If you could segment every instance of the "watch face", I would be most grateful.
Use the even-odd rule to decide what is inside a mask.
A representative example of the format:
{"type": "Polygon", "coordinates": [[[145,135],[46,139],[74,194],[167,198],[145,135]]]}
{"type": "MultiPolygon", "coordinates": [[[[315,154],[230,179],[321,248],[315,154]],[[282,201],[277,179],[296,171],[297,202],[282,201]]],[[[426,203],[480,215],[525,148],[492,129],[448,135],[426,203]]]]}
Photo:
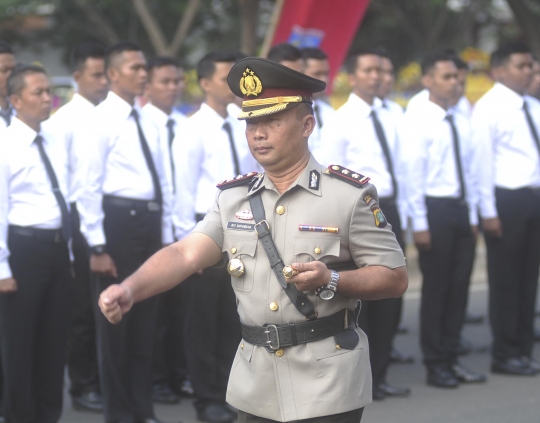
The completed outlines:
{"type": "Polygon", "coordinates": [[[335,292],[329,289],[323,289],[320,293],[320,295],[319,295],[322,300],[330,300],[335,297],[335,292]]]}

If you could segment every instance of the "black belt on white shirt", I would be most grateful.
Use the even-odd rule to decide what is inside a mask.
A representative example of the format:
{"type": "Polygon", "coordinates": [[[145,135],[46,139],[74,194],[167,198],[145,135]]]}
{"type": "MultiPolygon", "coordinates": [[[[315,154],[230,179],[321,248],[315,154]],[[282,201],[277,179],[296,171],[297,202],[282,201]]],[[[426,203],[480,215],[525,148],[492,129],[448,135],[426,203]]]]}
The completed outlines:
{"type": "Polygon", "coordinates": [[[457,197],[440,197],[426,196],[425,199],[426,203],[437,203],[444,204],[450,206],[467,206],[467,202],[457,197]]]}
{"type": "Polygon", "coordinates": [[[247,342],[253,345],[264,347],[274,350],[285,347],[295,346],[301,344],[312,342],[333,336],[346,329],[357,326],[354,312],[347,309],[344,309],[330,316],[300,323],[282,324],[267,324],[260,327],[241,324],[242,338],[247,342]]]}
{"type": "Polygon", "coordinates": [[[25,227],[13,225],[9,225],[9,235],[15,234],[16,235],[47,241],[57,243],[66,243],[63,239],[61,229],[45,229],[29,227],[25,227]]]}
{"type": "Polygon", "coordinates": [[[103,204],[108,205],[125,208],[142,212],[148,212],[153,213],[162,211],[161,205],[155,201],[140,200],[106,195],[103,198],[103,204]]]}

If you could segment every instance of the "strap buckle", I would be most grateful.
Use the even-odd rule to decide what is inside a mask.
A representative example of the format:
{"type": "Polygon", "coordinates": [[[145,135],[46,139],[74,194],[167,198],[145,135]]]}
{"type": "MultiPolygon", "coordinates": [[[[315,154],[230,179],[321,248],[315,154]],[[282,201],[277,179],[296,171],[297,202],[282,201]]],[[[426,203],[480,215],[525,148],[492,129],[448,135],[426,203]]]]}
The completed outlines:
{"type": "Polygon", "coordinates": [[[265,333],[267,337],[267,341],[266,342],[271,350],[277,350],[281,347],[278,329],[276,325],[272,324],[266,326],[267,330],[266,329],[264,333],[265,333]],[[270,328],[274,329],[276,334],[277,342],[277,347],[273,347],[272,345],[272,341],[270,338],[270,328]]]}
{"type": "Polygon", "coordinates": [[[255,228],[256,227],[262,224],[263,223],[265,223],[267,227],[268,232],[270,229],[270,227],[267,221],[265,220],[261,220],[261,221],[255,224],[255,228]]]}

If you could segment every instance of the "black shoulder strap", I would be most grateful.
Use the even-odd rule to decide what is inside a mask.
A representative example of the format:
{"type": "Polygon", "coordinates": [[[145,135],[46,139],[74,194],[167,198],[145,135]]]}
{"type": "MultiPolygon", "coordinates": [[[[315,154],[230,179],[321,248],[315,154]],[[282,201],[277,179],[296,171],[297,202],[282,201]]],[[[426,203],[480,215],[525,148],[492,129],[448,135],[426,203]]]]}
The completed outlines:
{"type": "Polygon", "coordinates": [[[297,289],[295,285],[287,283],[283,274],[284,265],[271,236],[268,223],[265,219],[265,211],[260,192],[252,194],[249,200],[252,213],[255,220],[258,237],[268,258],[271,267],[277,279],[287,295],[299,312],[303,314],[308,320],[312,320],[316,318],[314,307],[305,294],[297,289]]]}

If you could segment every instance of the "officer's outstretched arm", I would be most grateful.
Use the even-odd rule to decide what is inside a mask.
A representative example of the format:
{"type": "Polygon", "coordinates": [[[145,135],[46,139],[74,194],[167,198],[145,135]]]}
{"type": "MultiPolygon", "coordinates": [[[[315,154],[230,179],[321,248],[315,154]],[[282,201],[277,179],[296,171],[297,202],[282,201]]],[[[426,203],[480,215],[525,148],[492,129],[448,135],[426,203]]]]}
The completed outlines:
{"type": "Polygon", "coordinates": [[[106,318],[112,323],[117,323],[121,321],[123,315],[129,311],[133,304],[170,289],[177,285],[194,273],[200,270],[213,265],[220,261],[222,256],[221,250],[211,238],[201,233],[192,233],[182,240],[159,251],[143,264],[138,270],[119,285],[112,285],[100,294],[99,305],[106,318]]]}

